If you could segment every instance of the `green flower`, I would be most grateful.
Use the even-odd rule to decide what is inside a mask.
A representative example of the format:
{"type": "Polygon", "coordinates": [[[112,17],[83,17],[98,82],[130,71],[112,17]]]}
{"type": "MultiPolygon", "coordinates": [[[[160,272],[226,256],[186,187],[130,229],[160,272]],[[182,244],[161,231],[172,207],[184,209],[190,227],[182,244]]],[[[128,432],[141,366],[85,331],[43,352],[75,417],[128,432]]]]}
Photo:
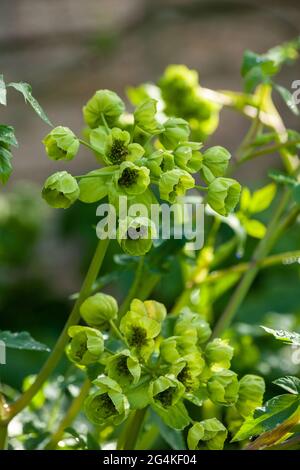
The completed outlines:
{"type": "Polygon", "coordinates": [[[209,325],[199,314],[187,311],[182,313],[179,317],[175,324],[174,333],[177,335],[183,335],[192,337],[192,336],[196,337],[199,344],[205,343],[209,338],[211,334],[211,330],[209,325]]]}
{"type": "Polygon", "coordinates": [[[146,361],[154,351],[155,347],[155,343],[154,339],[159,335],[161,328],[161,324],[157,321],[139,312],[131,309],[135,307],[135,304],[131,304],[130,310],[122,319],[120,323],[120,330],[126,339],[132,353],[146,361]]]}
{"type": "Polygon", "coordinates": [[[155,228],[152,223],[150,219],[143,217],[135,217],[137,218],[126,217],[128,218],[119,220],[119,226],[117,232],[117,239],[119,244],[124,252],[133,256],[141,256],[147,253],[152,247],[153,239],[156,235],[155,228]]]}
{"type": "Polygon", "coordinates": [[[229,178],[218,177],[209,185],[208,190],[208,194],[207,201],[210,206],[215,211],[221,215],[226,216],[234,210],[239,201],[241,189],[240,184],[236,180],[229,178]]]}
{"type": "Polygon", "coordinates": [[[227,430],[221,422],[215,418],[211,418],[200,422],[195,423],[189,430],[187,440],[189,450],[200,450],[204,447],[206,447],[210,450],[222,450],[227,436],[227,430]]]}
{"type": "Polygon", "coordinates": [[[137,359],[133,356],[131,354],[129,350],[123,350],[123,351],[110,357],[107,363],[106,368],[106,372],[108,376],[116,381],[123,386],[127,386],[133,384],[137,384],[140,378],[141,372],[141,367],[137,359]]]}
{"type": "Polygon", "coordinates": [[[236,404],[236,407],[240,414],[245,418],[253,413],[256,408],[261,406],[263,402],[263,398],[265,391],[265,383],[262,377],[254,375],[249,375],[243,376],[239,383],[239,389],[238,400],[236,404]]]}
{"type": "Polygon", "coordinates": [[[98,90],[94,95],[87,103],[83,108],[83,113],[84,119],[86,123],[89,127],[93,129],[98,127],[104,124],[103,119],[104,118],[109,126],[112,126],[118,119],[120,115],[124,112],[125,108],[124,102],[121,99],[115,92],[108,90],[98,90]]]}
{"type": "Polygon", "coordinates": [[[80,145],[79,140],[75,135],[68,127],[58,126],[51,131],[44,139],[43,142],[45,146],[46,151],[49,157],[54,160],[70,160],[74,158],[78,151],[80,145]]]}
{"type": "Polygon", "coordinates": [[[90,132],[90,142],[95,151],[100,154],[104,161],[108,165],[118,165],[126,160],[130,161],[134,161],[142,157],[145,151],[142,146],[136,143],[130,143],[130,135],[128,132],[115,127],[108,133],[104,127],[98,127],[90,132]]]}
{"type": "Polygon", "coordinates": [[[117,302],[114,297],[103,293],[97,293],[87,298],[81,305],[80,308],[80,312],[81,316],[85,321],[89,325],[94,326],[100,328],[108,322],[117,318],[118,308],[117,302]]]}
{"type": "Polygon", "coordinates": [[[215,404],[227,406],[234,404],[237,400],[238,397],[239,385],[237,377],[237,374],[229,370],[224,369],[212,375],[207,384],[207,390],[210,398],[215,404]]]}
{"type": "Polygon", "coordinates": [[[146,158],[142,158],[142,163],[149,168],[152,176],[158,178],[165,172],[175,169],[174,156],[170,152],[160,149],[159,149],[146,158]]]}
{"type": "Polygon", "coordinates": [[[183,170],[175,169],[170,171],[165,172],[161,177],[159,183],[159,189],[161,198],[172,203],[176,202],[177,196],[184,196],[187,190],[193,188],[195,184],[194,178],[187,172],[183,170]]]}
{"type": "Polygon", "coordinates": [[[157,101],[153,99],[147,99],[138,106],[134,112],[134,117],[135,125],[143,131],[150,134],[154,135],[155,134],[159,134],[163,130],[163,126],[157,121],[156,117],[157,107],[156,105],[157,101]]]}
{"type": "Polygon", "coordinates": [[[176,165],[185,170],[191,173],[195,173],[195,172],[199,171],[202,166],[202,160],[203,158],[199,150],[201,148],[202,144],[195,142],[187,142],[187,143],[180,145],[176,148],[174,152],[175,160],[176,165]]]}
{"type": "MultiPolygon", "coordinates": [[[[147,316],[152,319],[157,321],[158,322],[163,322],[166,317],[167,313],[165,306],[161,303],[156,301],[151,300],[147,300],[143,302],[142,301],[147,316]]],[[[138,299],[134,299],[131,304],[131,309],[135,310],[136,308],[136,304],[142,302],[138,299]]]]}
{"type": "Polygon", "coordinates": [[[125,194],[131,195],[135,195],[142,194],[146,190],[150,183],[149,169],[145,167],[140,167],[131,162],[127,161],[121,164],[119,170],[115,173],[114,177],[115,185],[118,191],[125,194]]]}
{"type": "Polygon", "coordinates": [[[203,159],[202,176],[206,183],[210,183],[217,177],[223,176],[226,172],[231,155],[226,149],[220,146],[215,146],[206,150],[203,155],[203,159]]]}
{"type": "Polygon", "coordinates": [[[178,381],[184,385],[186,392],[192,392],[198,389],[200,384],[199,381],[199,377],[203,370],[205,366],[205,362],[200,352],[199,351],[195,351],[182,357],[173,365],[172,371],[176,377],[178,381]]]}
{"type": "Polygon", "coordinates": [[[169,118],[164,124],[164,130],[159,137],[160,141],[165,148],[171,150],[175,149],[179,143],[186,142],[188,139],[190,132],[189,123],[183,119],[179,118],[169,118]]]}
{"type": "Polygon", "coordinates": [[[205,354],[207,361],[210,366],[221,368],[229,368],[234,351],[232,347],[228,343],[228,341],[216,338],[208,344],[205,350],[205,354]]]}
{"type": "Polygon", "coordinates": [[[191,106],[192,102],[191,97],[193,97],[194,93],[198,86],[198,74],[195,70],[191,70],[183,65],[169,65],[166,69],[158,84],[162,92],[163,99],[167,102],[167,110],[169,114],[176,115],[181,110],[184,114],[191,106]]]}
{"type": "Polygon", "coordinates": [[[165,410],[173,406],[181,399],[183,395],[185,390],[183,385],[173,376],[160,376],[159,378],[151,382],[149,386],[149,395],[150,401],[154,407],[165,410]]]}
{"type": "Polygon", "coordinates": [[[55,173],[48,177],[44,184],[42,192],[42,196],[46,201],[49,205],[55,208],[63,208],[65,209],[69,207],[78,199],[80,191],[76,180],[74,177],[65,171],[55,173]]]}
{"type": "Polygon", "coordinates": [[[161,342],[160,347],[160,352],[163,359],[167,362],[172,364],[181,359],[185,355],[192,351],[197,351],[197,335],[184,334],[180,336],[172,336],[165,339],[161,342]]]}
{"type": "Polygon", "coordinates": [[[101,332],[95,329],[89,327],[79,326],[71,326],[68,330],[68,335],[72,338],[66,349],[67,357],[73,362],[79,365],[84,366],[98,362],[104,350],[104,341],[101,332]]]}
{"type": "Polygon", "coordinates": [[[80,191],[79,200],[86,203],[93,203],[98,201],[102,199],[107,196],[109,189],[109,185],[111,181],[113,173],[118,167],[106,167],[91,171],[82,177],[79,182],[79,187],[80,191]]]}
{"type": "Polygon", "coordinates": [[[127,399],[118,383],[108,377],[102,377],[93,382],[100,390],[87,397],[84,404],[84,407],[87,418],[95,425],[106,425],[110,423],[117,425],[124,421],[128,415],[129,409],[129,404],[127,399]]]}

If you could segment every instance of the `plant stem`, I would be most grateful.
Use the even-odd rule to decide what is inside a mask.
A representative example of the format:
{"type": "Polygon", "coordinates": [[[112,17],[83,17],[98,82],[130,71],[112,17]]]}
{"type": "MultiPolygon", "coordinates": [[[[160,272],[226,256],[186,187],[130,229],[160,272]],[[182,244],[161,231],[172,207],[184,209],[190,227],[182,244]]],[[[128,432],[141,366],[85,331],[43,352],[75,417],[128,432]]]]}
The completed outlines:
{"type": "Polygon", "coordinates": [[[142,427],[147,410],[147,407],[140,410],[137,410],[130,415],[126,423],[118,442],[118,450],[134,450],[138,438],[140,433],[141,427],[142,427]]]}
{"type": "Polygon", "coordinates": [[[95,152],[95,149],[87,142],[81,139],[79,139],[79,141],[80,143],[94,152],[95,152]]]}
{"type": "Polygon", "coordinates": [[[89,295],[101,267],[109,242],[109,238],[99,241],[89,268],[81,288],[78,299],[76,301],[66,324],[53,349],[49,357],[37,376],[34,383],[25,392],[11,407],[9,417],[9,421],[28,405],[33,398],[50,375],[57,365],[63,353],[68,340],[68,330],[70,326],[77,324],[80,318],[80,314],[79,309],[81,304],[89,295]]]}
{"type": "Polygon", "coordinates": [[[245,162],[264,155],[271,154],[279,150],[285,149],[288,146],[300,144],[300,140],[296,140],[292,142],[287,142],[279,143],[275,145],[267,147],[258,151],[248,154],[247,154],[242,158],[240,159],[238,163],[239,165],[245,162]]]}
{"type": "Polygon", "coordinates": [[[108,135],[110,131],[110,130],[105,117],[103,113],[101,113],[101,118],[104,126],[107,133],[108,135]]]}
{"type": "Polygon", "coordinates": [[[144,261],[144,256],[141,256],[138,265],[133,282],[129,290],[127,295],[122,304],[119,310],[119,317],[118,315],[119,322],[122,318],[127,312],[129,308],[131,302],[135,297],[137,294],[138,290],[142,277],[143,273],[144,261]]]}
{"type": "Polygon", "coordinates": [[[7,448],[8,427],[8,423],[2,423],[4,424],[0,424],[0,450],[6,450],[7,448]]]}
{"type": "Polygon", "coordinates": [[[48,443],[45,447],[45,450],[51,450],[55,449],[58,443],[63,436],[65,429],[70,426],[80,411],[84,400],[88,394],[91,384],[90,379],[86,378],[77,397],[74,398],[70,406],[60,424],[48,443]]]}
{"type": "Polygon", "coordinates": [[[113,332],[114,332],[115,336],[120,339],[123,343],[127,344],[126,340],[121,333],[116,325],[113,320],[110,320],[109,323],[113,332]]]}

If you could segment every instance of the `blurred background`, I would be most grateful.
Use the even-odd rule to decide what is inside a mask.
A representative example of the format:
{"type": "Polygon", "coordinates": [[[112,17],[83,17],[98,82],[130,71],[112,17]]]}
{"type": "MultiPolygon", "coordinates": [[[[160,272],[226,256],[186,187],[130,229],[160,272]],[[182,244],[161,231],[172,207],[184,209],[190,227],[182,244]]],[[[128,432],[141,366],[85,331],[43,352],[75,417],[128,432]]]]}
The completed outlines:
{"type": "MultiPolygon", "coordinates": [[[[214,89],[242,90],[240,67],[245,48],[260,53],[299,34],[300,14],[299,0],[231,1],[217,0],[52,0],[0,0],[0,70],[6,81],[24,81],[32,84],[33,92],[55,125],[66,125],[79,134],[83,126],[81,108],[97,89],[110,88],[126,98],[124,90],[128,85],[134,86],[146,81],[156,81],[169,63],[182,63],[199,71],[201,85],[214,89]]],[[[41,141],[49,129],[25,104],[21,96],[9,90],[7,108],[0,107],[0,121],[14,126],[20,147],[14,151],[14,172],[8,185],[0,192],[0,329],[27,330],[37,339],[51,345],[65,321],[70,305],[69,296],[76,291],[96,240],[92,226],[96,223],[95,206],[76,205],[66,212],[48,209],[40,198],[40,188],[47,176],[58,169],[57,163],[46,158],[41,141]]],[[[300,311],[299,296],[299,269],[292,267],[287,271],[266,269],[257,279],[252,292],[240,313],[240,321],[261,322],[265,315],[275,315],[276,322],[282,321],[281,313],[285,313],[285,328],[297,328],[297,315],[300,311]]],[[[247,129],[248,121],[231,110],[223,110],[219,127],[208,141],[209,145],[220,144],[234,152],[247,129]]],[[[9,353],[15,367],[0,366],[3,379],[18,387],[26,374],[35,372],[45,358],[44,353],[28,354],[9,353]]],[[[171,305],[179,289],[181,280],[177,265],[165,275],[163,291],[158,285],[153,296],[171,305]]],[[[256,160],[245,166],[238,176],[242,183],[259,186],[262,182],[271,159],[256,160]]],[[[95,168],[94,158],[83,151],[73,162],[61,163],[60,169],[68,169],[75,175],[95,168]]],[[[271,357],[267,350],[261,372],[277,376],[278,367],[286,368],[288,363],[278,361],[278,352],[271,357]]],[[[300,61],[292,67],[285,67],[277,81],[289,89],[293,80],[300,79],[300,61]]],[[[121,299],[131,281],[132,272],[127,270],[109,290],[121,299]]],[[[278,103],[288,127],[299,130],[299,118],[295,118],[283,104],[278,103]]],[[[281,242],[281,250],[299,248],[299,231],[294,230],[286,241],[281,242]]],[[[253,345],[253,361],[247,362],[245,369],[253,372],[262,353],[257,345],[253,345]]],[[[112,271],[113,255],[119,249],[113,244],[106,260],[105,271],[112,271]]],[[[251,337],[245,333],[247,348],[251,337]]],[[[272,168],[280,163],[272,158],[272,168]]]]}

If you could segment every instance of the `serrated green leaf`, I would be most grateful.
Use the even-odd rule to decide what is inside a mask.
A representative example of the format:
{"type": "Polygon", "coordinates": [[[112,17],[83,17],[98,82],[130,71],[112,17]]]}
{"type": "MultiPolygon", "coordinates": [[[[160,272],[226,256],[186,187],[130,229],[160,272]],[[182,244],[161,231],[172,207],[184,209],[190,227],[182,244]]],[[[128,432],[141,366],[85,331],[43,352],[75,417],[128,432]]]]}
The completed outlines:
{"type": "Polygon", "coordinates": [[[5,105],[7,104],[6,97],[7,92],[6,91],[6,87],[3,76],[1,73],[0,78],[0,104],[5,105]]]}
{"type": "Polygon", "coordinates": [[[293,186],[297,184],[297,181],[292,177],[277,170],[270,170],[268,174],[269,177],[273,179],[276,183],[282,184],[290,186],[293,186]]]}
{"type": "Polygon", "coordinates": [[[298,116],[299,114],[299,110],[296,104],[292,94],[289,90],[282,86],[275,84],[274,83],[274,87],[278,92],[286,104],[289,109],[296,115],[298,116]]]}
{"type": "Polygon", "coordinates": [[[275,384],[292,394],[300,395],[300,380],[298,377],[290,376],[287,376],[274,380],[273,382],[275,384]]]}
{"type": "Polygon", "coordinates": [[[0,183],[1,181],[4,186],[8,180],[12,172],[12,167],[11,163],[12,155],[10,151],[0,143],[0,183]]]}
{"type": "Polygon", "coordinates": [[[261,329],[262,328],[268,333],[272,335],[278,340],[283,342],[287,344],[292,344],[298,346],[300,346],[300,334],[296,333],[297,332],[292,332],[285,330],[275,330],[271,328],[267,327],[261,325],[261,329]]]}
{"type": "Polygon", "coordinates": [[[28,83],[22,82],[14,83],[16,82],[12,82],[7,85],[8,86],[13,88],[22,94],[25,100],[25,102],[28,102],[40,118],[49,125],[52,126],[52,124],[48,117],[38,102],[33,96],[32,93],[32,89],[30,85],[28,83]]]}
{"type": "Polygon", "coordinates": [[[15,136],[14,129],[12,126],[4,125],[0,125],[0,142],[3,142],[8,145],[11,146],[11,145],[17,147],[18,145],[18,143],[15,136]]]}
{"type": "Polygon", "coordinates": [[[266,228],[264,224],[261,222],[255,219],[246,219],[242,222],[248,235],[252,236],[252,237],[260,239],[264,238],[266,232],[266,228]]]}
{"type": "Polygon", "coordinates": [[[50,350],[47,346],[33,339],[29,333],[24,331],[25,332],[20,332],[0,331],[0,340],[5,343],[6,348],[23,350],[40,351],[44,351],[49,352],[50,350]]]}
{"type": "Polygon", "coordinates": [[[273,200],[275,196],[276,192],[276,185],[273,183],[271,183],[253,193],[249,207],[249,212],[253,214],[261,212],[265,210],[269,207],[273,200]]]}

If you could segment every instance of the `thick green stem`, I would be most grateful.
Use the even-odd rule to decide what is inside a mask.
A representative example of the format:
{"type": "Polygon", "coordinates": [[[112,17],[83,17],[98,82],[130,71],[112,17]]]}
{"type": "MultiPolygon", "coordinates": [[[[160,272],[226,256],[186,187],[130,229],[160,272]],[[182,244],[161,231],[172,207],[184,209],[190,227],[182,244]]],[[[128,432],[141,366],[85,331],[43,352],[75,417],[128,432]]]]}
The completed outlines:
{"type": "Polygon", "coordinates": [[[288,146],[292,146],[300,144],[300,140],[294,140],[296,141],[279,143],[278,144],[271,146],[265,148],[252,153],[247,154],[242,158],[240,159],[238,163],[239,165],[247,161],[252,160],[258,157],[274,153],[280,150],[287,148],[288,146]]]}
{"type": "Polygon", "coordinates": [[[11,407],[9,417],[9,421],[28,405],[55,368],[61,358],[68,340],[68,330],[70,326],[77,324],[80,318],[79,308],[82,303],[89,295],[96,279],[101,266],[109,243],[109,238],[99,241],[93,258],[84,281],[77,300],[76,301],[66,324],[49,357],[37,376],[34,383],[25,392],[11,407]]]}
{"type": "Polygon", "coordinates": [[[0,450],[5,450],[7,449],[8,425],[7,423],[3,424],[0,424],[0,450]]]}
{"type": "Polygon", "coordinates": [[[142,427],[147,410],[147,407],[140,410],[137,410],[129,417],[127,422],[119,439],[118,446],[118,450],[134,450],[138,438],[142,427]]]}

